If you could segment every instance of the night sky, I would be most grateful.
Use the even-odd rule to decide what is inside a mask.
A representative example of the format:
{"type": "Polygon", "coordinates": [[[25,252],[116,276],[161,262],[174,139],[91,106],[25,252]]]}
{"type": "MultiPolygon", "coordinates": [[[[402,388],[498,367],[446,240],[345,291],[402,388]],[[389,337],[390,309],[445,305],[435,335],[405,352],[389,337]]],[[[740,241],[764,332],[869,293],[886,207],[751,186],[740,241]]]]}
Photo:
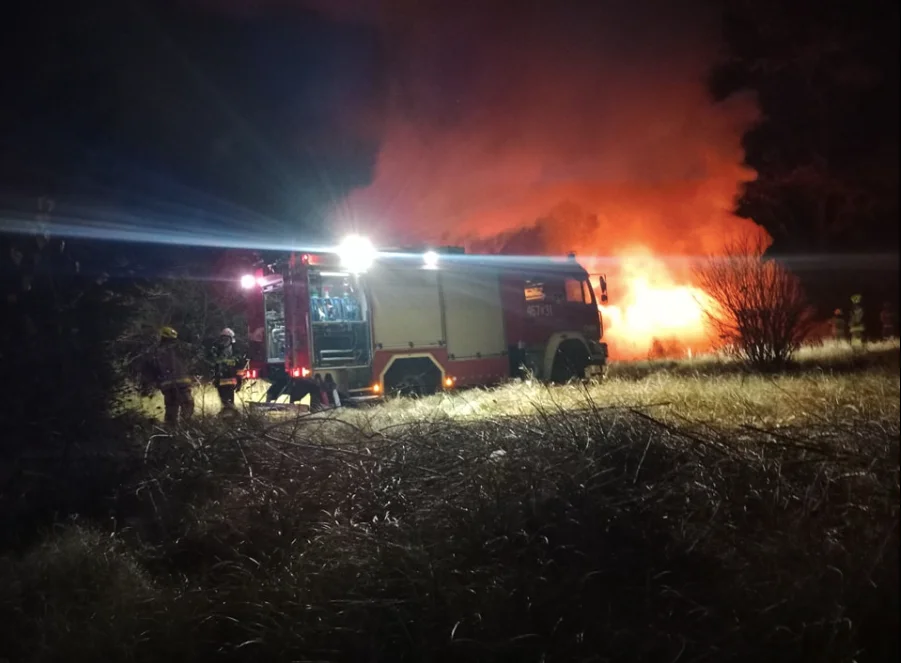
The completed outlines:
{"type": "Polygon", "coordinates": [[[6,51],[2,115],[4,128],[2,171],[5,192],[34,191],[89,194],[108,201],[113,196],[135,210],[164,203],[182,206],[185,215],[213,210],[240,223],[291,227],[317,216],[317,211],[341,198],[349,188],[367,184],[378,147],[374,133],[359,130],[343,108],[379,108],[381,64],[377,34],[369,27],[327,20],[314,13],[298,11],[241,17],[179,2],[141,2],[103,3],[90,0],[74,8],[62,3],[33,3],[23,27],[2,44],[6,51]]]}

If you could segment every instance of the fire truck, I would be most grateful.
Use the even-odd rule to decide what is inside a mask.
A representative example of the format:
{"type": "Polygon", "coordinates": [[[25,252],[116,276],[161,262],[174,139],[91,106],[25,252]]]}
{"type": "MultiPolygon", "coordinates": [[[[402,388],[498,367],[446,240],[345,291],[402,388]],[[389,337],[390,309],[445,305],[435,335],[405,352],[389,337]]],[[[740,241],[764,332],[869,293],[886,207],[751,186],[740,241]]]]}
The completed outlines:
{"type": "MultiPolygon", "coordinates": [[[[344,400],[370,400],[397,393],[431,394],[440,390],[490,385],[527,374],[541,380],[557,382],[602,376],[607,362],[607,349],[594,286],[572,253],[566,258],[514,257],[468,254],[460,247],[378,250],[362,237],[352,237],[331,251],[286,253],[240,278],[247,295],[249,355],[246,377],[269,380],[268,402],[287,394],[293,404],[308,395],[317,403],[323,382],[333,386],[344,400]]],[[[601,276],[598,289],[602,303],[607,301],[606,281],[601,276]]]]}

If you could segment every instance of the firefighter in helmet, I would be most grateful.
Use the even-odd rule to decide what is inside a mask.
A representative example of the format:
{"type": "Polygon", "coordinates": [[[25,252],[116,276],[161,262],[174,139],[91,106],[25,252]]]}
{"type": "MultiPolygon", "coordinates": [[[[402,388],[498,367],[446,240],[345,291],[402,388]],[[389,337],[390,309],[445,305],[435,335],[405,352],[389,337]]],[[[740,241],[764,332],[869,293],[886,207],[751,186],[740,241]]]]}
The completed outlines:
{"type": "Polygon", "coordinates": [[[170,425],[174,425],[191,417],[194,410],[194,403],[191,385],[193,381],[189,373],[178,342],[178,333],[173,327],[165,326],[159,330],[159,344],[148,366],[150,377],[163,394],[165,409],[165,422],[170,425]]]}
{"type": "Polygon", "coordinates": [[[865,326],[864,317],[864,310],[862,306],[862,297],[859,293],[851,296],[852,305],[849,328],[852,346],[858,347],[863,347],[864,343],[865,326]]]}
{"type": "Polygon", "coordinates": [[[218,340],[214,346],[213,351],[214,380],[222,407],[221,414],[226,416],[237,412],[235,405],[235,394],[241,384],[241,362],[234,352],[235,332],[231,329],[226,327],[221,332],[218,340]]]}
{"type": "Polygon", "coordinates": [[[835,309],[833,316],[831,320],[831,324],[833,339],[838,342],[845,342],[847,339],[847,324],[841,309],[835,309]]]}
{"type": "Polygon", "coordinates": [[[880,312],[880,319],[882,330],[882,336],[883,340],[888,340],[894,337],[895,333],[895,322],[894,313],[890,301],[885,301],[880,312]]]}

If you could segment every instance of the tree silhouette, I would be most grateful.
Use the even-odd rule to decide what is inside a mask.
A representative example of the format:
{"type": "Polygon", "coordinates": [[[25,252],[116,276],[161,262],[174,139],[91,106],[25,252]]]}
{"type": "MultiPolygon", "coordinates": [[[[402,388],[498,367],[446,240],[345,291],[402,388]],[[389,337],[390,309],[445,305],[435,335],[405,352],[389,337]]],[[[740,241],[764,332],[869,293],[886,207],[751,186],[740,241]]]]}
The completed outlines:
{"type": "MultiPolygon", "coordinates": [[[[17,453],[23,443],[34,449],[42,443],[75,442],[88,436],[114,410],[124,382],[113,361],[111,345],[126,326],[134,301],[134,281],[115,278],[105,271],[115,261],[110,254],[116,247],[89,247],[54,236],[49,230],[57,205],[54,199],[40,196],[37,200],[32,233],[15,235],[0,234],[4,322],[0,336],[0,358],[4,366],[4,379],[0,381],[0,399],[3,403],[0,425],[5,433],[2,454],[17,453]]],[[[119,255],[120,263],[128,259],[119,255]]]]}
{"type": "Polygon", "coordinates": [[[874,0],[860,3],[799,0],[793,2],[730,0],[725,13],[726,51],[711,76],[710,88],[718,100],[742,90],[755,91],[762,111],[762,120],[745,135],[746,164],[756,170],[759,178],[747,184],[737,203],[736,212],[763,225],[773,237],[772,253],[827,253],[835,251],[867,251],[897,245],[898,118],[898,4],[874,0]]]}

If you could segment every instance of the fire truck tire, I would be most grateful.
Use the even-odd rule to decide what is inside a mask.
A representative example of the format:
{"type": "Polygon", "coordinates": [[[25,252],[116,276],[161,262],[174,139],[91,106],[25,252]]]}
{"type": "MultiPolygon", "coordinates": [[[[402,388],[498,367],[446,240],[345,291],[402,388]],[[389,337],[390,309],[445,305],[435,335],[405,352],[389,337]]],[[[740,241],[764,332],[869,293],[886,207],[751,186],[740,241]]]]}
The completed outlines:
{"type": "Polygon", "coordinates": [[[396,359],[384,376],[384,393],[394,395],[425,396],[436,393],[440,388],[442,377],[441,371],[434,361],[428,357],[412,357],[396,359]]]}
{"type": "Polygon", "coordinates": [[[580,380],[584,379],[589,360],[589,354],[587,349],[581,341],[569,340],[560,344],[555,355],[550,378],[552,383],[561,384],[566,383],[572,380],[580,380]]]}

